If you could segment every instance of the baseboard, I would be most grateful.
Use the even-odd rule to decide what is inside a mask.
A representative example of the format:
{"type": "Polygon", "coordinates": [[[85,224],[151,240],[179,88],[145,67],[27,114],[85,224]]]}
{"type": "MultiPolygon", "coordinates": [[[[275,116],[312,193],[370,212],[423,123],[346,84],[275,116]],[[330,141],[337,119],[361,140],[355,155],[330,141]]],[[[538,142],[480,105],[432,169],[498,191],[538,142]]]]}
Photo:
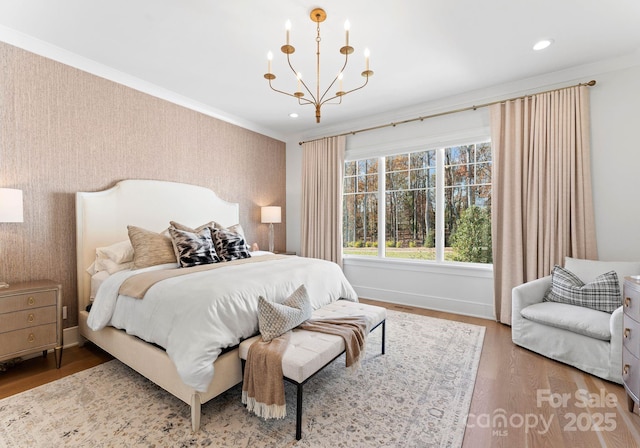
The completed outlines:
{"type": "Polygon", "coordinates": [[[75,327],[70,327],[63,329],[63,346],[65,349],[74,346],[78,345],[79,341],[79,330],[78,326],[73,326],[75,327]]]}
{"type": "Polygon", "coordinates": [[[378,288],[373,288],[364,286],[352,285],[356,291],[359,297],[374,300],[382,301],[395,304],[415,307],[456,314],[493,320],[495,320],[493,306],[491,305],[446,297],[439,297],[378,288]]]}

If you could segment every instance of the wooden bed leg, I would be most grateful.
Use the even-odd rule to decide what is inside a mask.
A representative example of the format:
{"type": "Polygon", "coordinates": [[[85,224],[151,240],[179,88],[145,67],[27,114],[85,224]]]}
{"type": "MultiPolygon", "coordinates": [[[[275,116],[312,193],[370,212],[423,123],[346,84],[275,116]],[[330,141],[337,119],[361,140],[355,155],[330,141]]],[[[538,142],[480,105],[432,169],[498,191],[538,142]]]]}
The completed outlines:
{"type": "Polygon", "coordinates": [[[199,394],[196,392],[194,392],[191,399],[191,410],[192,432],[198,432],[200,424],[201,410],[201,403],[199,394]]]}

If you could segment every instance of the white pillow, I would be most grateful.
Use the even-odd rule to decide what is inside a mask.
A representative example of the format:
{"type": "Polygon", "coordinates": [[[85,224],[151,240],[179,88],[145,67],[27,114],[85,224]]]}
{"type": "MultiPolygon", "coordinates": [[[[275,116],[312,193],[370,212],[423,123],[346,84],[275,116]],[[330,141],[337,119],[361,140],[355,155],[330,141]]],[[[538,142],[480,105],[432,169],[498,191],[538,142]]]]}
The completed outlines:
{"type": "Polygon", "coordinates": [[[133,268],[133,263],[132,261],[121,263],[117,263],[109,259],[102,259],[98,258],[100,259],[96,259],[95,266],[95,272],[98,273],[103,271],[107,271],[110,274],[124,270],[133,268]]]}
{"type": "Polygon", "coordinates": [[[96,249],[96,257],[100,259],[108,259],[119,264],[133,261],[134,253],[133,247],[129,239],[104,247],[100,247],[96,249]]]}
{"type": "Polygon", "coordinates": [[[85,270],[91,275],[101,272],[106,271],[110,274],[123,270],[131,268],[134,254],[133,248],[129,240],[125,240],[112,245],[96,248],[96,260],[85,270]]]}

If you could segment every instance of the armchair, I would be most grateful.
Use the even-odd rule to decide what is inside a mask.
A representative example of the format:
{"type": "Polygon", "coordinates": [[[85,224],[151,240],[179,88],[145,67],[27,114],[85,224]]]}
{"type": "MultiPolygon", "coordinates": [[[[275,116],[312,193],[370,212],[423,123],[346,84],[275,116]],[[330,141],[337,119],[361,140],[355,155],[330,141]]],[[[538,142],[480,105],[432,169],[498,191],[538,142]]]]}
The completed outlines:
{"type": "MultiPolygon", "coordinates": [[[[554,302],[543,302],[543,297],[551,284],[551,275],[515,287],[512,292],[512,339],[515,344],[550,358],[570,365],[601,378],[621,384],[623,311],[621,306],[611,314],[580,306],[554,302]]],[[[593,281],[598,275],[614,270],[618,276],[622,293],[623,277],[640,273],[640,262],[614,262],[583,260],[566,257],[565,268],[575,274],[585,283],[593,281]]]]}

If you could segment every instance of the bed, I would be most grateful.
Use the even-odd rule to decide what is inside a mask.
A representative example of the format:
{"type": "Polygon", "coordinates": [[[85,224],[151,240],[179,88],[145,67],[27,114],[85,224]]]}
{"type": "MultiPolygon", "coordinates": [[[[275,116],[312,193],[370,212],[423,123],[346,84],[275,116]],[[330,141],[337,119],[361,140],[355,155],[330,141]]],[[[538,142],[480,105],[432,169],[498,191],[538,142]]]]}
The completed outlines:
{"type": "MultiPolygon", "coordinates": [[[[200,425],[201,404],[205,403],[228,389],[241,382],[241,365],[237,348],[231,347],[215,357],[212,370],[214,377],[203,387],[190,386],[163,347],[149,342],[109,325],[96,331],[89,326],[90,317],[86,309],[91,302],[91,277],[86,269],[96,260],[96,249],[128,239],[127,225],[133,225],[158,232],[167,228],[170,221],[177,221],[187,226],[195,227],[213,220],[223,226],[233,226],[239,223],[239,205],[222,200],[213,191],[199,186],[170,182],[150,180],[126,180],[118,183],[112,188],[98,192],[80,192],[76,194],[76,210],[77,266],[79,318],[79,330],[81,337],[92,342],[187,404],[191,406],[191,422],[193,431],[197,431],[200,425]]],[[[345,278],[346,285],[341,285],[329,300],[337,300],[336,294],[351,300],[358,300],[345,278]]],[[[303,263],[312,259],[282,256],[285,260],[264,261],[258,264],[273,263],[294,263],[297,258],[303,263]]],[[[307,282],[313,270],[305,267],[307,282]]],[[[118,296],[118,302],[126,303],[126,297],[118,296]]],[[[324,279],[318,278],[317,283],[324,283],[324,279]]],[[[233,269],[244,269],[233,265],[233,269]]],[[[234,337],[242,336],[239,331],[234,337]]],[[[265,288],[270,287],[265,281],[265,288]]]]}

